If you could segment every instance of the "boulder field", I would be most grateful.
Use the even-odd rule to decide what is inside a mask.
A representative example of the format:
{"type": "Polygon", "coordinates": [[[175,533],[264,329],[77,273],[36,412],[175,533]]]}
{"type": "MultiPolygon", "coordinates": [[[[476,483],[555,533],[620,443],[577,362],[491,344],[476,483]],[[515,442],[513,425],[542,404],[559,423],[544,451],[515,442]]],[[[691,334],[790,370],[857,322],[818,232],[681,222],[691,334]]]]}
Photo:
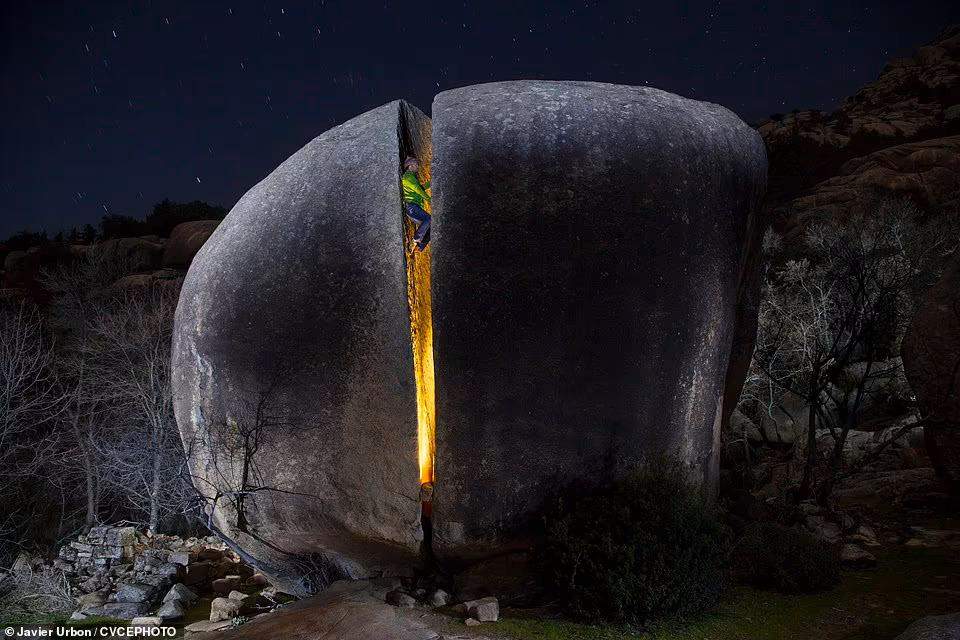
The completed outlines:
{"type": "Polygon", "coordinates": [[[436,413],[433,543],[440,555],[456,557],[500,548],[523,528],[551,490],[568,482],[609,478],[650,455],[677,454],[709,491],[714,487],[724,391],[766,180],[766,156],[759,136],[727,109],[648,88],[581,82],[516,81],[466,87],[438,94],[431,119],[401,100],[370,111],[318,136],[243,196],[196,256],[185,280],[176,317],[173,364],[175,409],[196,484],[206,494],[215,525],[267,574],[296,581],[300,593],[336,580],[409,571],[421,546],[417,397],[410,318],[399,166],[408,153],[421,159],[423,177],[433,176],[432,280],[436,413]]]}

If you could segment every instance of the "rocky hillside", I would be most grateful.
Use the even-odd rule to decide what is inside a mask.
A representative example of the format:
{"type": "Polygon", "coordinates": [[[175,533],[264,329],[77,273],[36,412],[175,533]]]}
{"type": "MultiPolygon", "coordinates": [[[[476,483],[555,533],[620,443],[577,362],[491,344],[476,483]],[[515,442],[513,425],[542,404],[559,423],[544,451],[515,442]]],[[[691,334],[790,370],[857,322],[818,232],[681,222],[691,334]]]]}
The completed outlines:
{"type": "Polygon", "coordinates": [[[6,250],[0,244],[0,300],[17,300],[25,298],[38,302],[46,302],[47,293],[42,285],[43,272],[91,256],[117,261],[127,274],[115,283],[114,287],[132,287],[145,286],[155,283],[170,283],[179,286],[179,282],[194,256],[217,227],[219,220],[195,220],[181,223],[175,226],[168,237],[153,235],[113,238],[89,244],[51,241],[20,250],[6,250]]]}
{"type": "Polygon", "coordinates": [[[762,122],[757,126],[767,145],[770,162],[769,202],[775,214],[778,227],[789,237],[815,217],[841,215],[857,204],[878,195],[897,195],[911,197],[921,209],[931,212],[958,207],[960,195],[960,24],[945,29],[932,42],[919,48],[912,57],[890,60],[877,79],[864,87],[832,113],[814,110],[797,111],[762,122]]]}

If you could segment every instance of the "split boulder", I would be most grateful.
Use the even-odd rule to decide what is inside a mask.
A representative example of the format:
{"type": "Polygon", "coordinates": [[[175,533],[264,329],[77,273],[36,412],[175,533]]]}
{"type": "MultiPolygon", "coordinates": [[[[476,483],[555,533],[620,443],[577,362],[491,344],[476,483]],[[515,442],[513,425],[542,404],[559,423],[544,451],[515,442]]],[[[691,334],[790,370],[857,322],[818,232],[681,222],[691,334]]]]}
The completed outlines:
{"type": "Polygon", "coordinates": [[[546,493],[562,483],[617,474],[650,454],[676,453],[709,490],[715,483],[725,381],[738,317],[737,306],[765,182],[765,154],[757,134],[725,108],[646,88],[575,82],[522,81],[474,86],[441,93],[434,103],[435,146],[431,148],[431,122],[402,100],[374,109],[318,136],[245,194],[199,250],[185,279],[176,316],[173,351],[174,406],[183,439],[193,445],[192,472],[213,495],[231,492],[245,465],[230,435],[261,427],[256,463],[258,491],[247,494],[243,508],[220,499],[213,524],[280,587],[303,596],[338,577],[399,575],[415,562],[421,541],[416,407],[398,166],[406,154],[418,156],[425,177],[433,174],[432,282],[437,411],[434,545],[442,553],[461,555],[478,546],[498,544],[538,509],[546,493]]]}

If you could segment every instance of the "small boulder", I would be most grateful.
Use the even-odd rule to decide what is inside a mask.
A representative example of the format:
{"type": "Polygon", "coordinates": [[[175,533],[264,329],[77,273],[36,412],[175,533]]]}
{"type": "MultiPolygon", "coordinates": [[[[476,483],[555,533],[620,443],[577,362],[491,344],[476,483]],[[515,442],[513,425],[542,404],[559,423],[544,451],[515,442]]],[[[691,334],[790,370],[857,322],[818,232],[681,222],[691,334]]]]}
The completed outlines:
{"type": "Polygon", "coordinates": [[[214,580],[212,584],[212,589],[217,595],[226,596],[232,591],[241,586],[242,582],[239,576],[234,575],[230,575],[225,577],[214,580]]]}
{"type": "Polygon", "coordinates": [[[197,555],[200,560],[207,561],[218,561],[224,557],[224,552],[220,550],[208,547],[205,547],[199,551],[197,555]]]}
{"type": "Polygon", "coordinates": [[[113,530],[113,540],[117,546],[125,546],[134,545],[136,538],[136,529],[132,526],[125,527],[119,527],[113,530]]]}
{"type": "Polygon", "coordinates": [[[149,584],[140,582],[134,583],[121,583],[116,593],[116,602],[121,603],[134,603],[149,602],[152,598],[156,587],[149,584]]]}
{"type": "Polygon", "coordinates": [[[875,566],[876,562],[876,558],[869,552],[853,544],[843,544],[840,557],[842,564],[847,567],[856,568],[866,568],[875,566]]]}
{"type": "Polygon", "coordinates": [[[213,600],[211,604],[211,609],[209,619],[211,622],[215,622],[232,619],[238,614],[241,607],[241,603],[235,600],[223,597],[218,597],[213,600]]]}
{"type": "Polygon", "coordinates": [[[223,621],[201,621],[190,624],[184,628],[187,633],[204,633],[222,630],[232,626],[232,622],[228,619],[223,621]]]}
{"type": "Polygon", "coordinates": [[[136,617],[131,620],[130,625],[133,626],[160,626],[164,621],[158,616],[144,616],[142,617],[136,617]]]}
{"type": "Polygon", "coordinates": [[[163,603],[157,612],[157,616],[164,621],[173,621],[182,619],[186,613],[186,608],[181,600],[173,599],[163,603]]]}
{"type": "Polygon", "coordinates": [[[158,575],[166,577],[172,580],[177,580],[180,576],[183,570],[182,565],[172,562],[168,562],[159,566],[156,572],[158,575]]]}
{"type": "Polygon", "coordinates": [[[229,593],[227,597],[232,600],[235,600],[242,603],[247,597],[247,594],[236,590],[234,590],[229,593]]]}
{"type": "Polygon", "coordinates": [[[416,605],[416,599],[412,596],[402,591],[396,589],[387,593],[385,600],[387,603],[398,607],[411,608],[416,605]]]}
{"type": "Polygon", "coordinates": [[[447,592],[441,589],[437,589],[430,594],[429,601],[430,605],[436,607],[446,606],[450,603],[451,597],[447,592]]]}
{"type": "Polygon", "coordinates": [[[467,626],[477,626],[481,624],[482,623],[474,618],[468,618],[463,622],[467,626]]]}
{"type": "Polygon", "coordinates": [[[79,611],[75,611],[71,614],[70,619],[73,620],[85,620],[88,616],[85,614],[79,611]]]}
{"type": "Polygon", "coordinates": [[[109,588],[111,585],[109,577],[104,573],[100,573],[98,572],[80,584],[80,589],[85,592],[94,592],[109,588]]]}
{"type": "Polygon", "coordinates": [[[168,557],[168,561],[185,567],[190,564],[190,554],[187,552],[174,552],[168,557]]]}
{"type": "Polygon", "coordinates": [[[864,525],[860,525],[855,532],[851,536],[849,540],[863,546],[868,546],[870,547],[881,546],[877,539],[876,534],[871,527],[864,525]]]}
{"type": "Polygon", "coordinates": [[[497,597],[486,597],[464,603],[469,616],[476,619],[481,622],[494,622],[498,620],[499,614],[499,607],[497,597]]]}
{"type": "Polygon", "coordinates": [[[261,573],[257,572],[245,581],[245,585],[253,586],[258,587],[265,587],[269,586],[269,581],[267,577],[261,573]]]}
{"type": "Polygon", "coordinates": [[[805,522],[806,526],[814,536],[828,543],[836,543],[841,537],[842,533],[839,527],[834,523],[827,520],[822,516],[817,515],[807,517],[805,522]]]}
{"type": "Polygon", "coordinates": [[[184,582],[189,585],[198,585],[207,581],[211,576],[211,567],[209,563],[205,562],[196,562],[188,565],[186,569],[186,574],[184,578],[184,582]]]}
{"type": "Polygon", "coordinates": [[[101,606],[107,602],[107,593],[104,591],[96,591],[82,595],[77,598],[78,611],[84,612],[88,609],[101,606]]]}
{"type": "Polygon", "coordinates": [[[183,584],[178,583],[172,586],[163,599],[163,602],[167,602],[173,600],[179,600],[188,605],[192,604],[198,601],[199,598],[190,588],[183,584]]]}
{"type": "Polygon", "coordinates": [[[114,618],[130,620],[148,613],[150,609],[149,603],[145,602],[108,602],[102,606],[89,612],[89,615],[100,615],[114,618]]]}

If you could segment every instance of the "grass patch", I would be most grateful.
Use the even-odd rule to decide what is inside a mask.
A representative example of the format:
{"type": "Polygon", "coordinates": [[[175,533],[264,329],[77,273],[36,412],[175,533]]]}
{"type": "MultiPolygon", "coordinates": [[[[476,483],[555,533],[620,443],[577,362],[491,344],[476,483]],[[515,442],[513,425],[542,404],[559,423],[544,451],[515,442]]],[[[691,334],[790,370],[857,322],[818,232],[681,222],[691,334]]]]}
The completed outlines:
{"type": "Polygon", "coordinates": [[[643,632],[621,627],[585,625],[562,621],[527,618],[505,612],[506,617],[495,626],[482,626],[469,632],[481,635],[495,631],[497,635],[522,640],[713,640],[720,638],[727,640],[863,640],[894,637],[916,618],[960,610],[960,593],[950,587],[960,583],[960,558],[945,550],[900,548],[880,553],[878,568],[872,571],[844,573],[839,587],[825,593],[802,595],[786,595],[744,587],[731,590],[716,612],[688,620],[660,623],[643,632]]]}
{"type": "Polygon", "coordinates": [[[692,483],[685,468],[676,460],[664,459],[644,464],[623,478],[598,487],[572,485],[559,492],[543,515],[544,534],[534,557],[543,584],[549,585],[568,616],[581,622],[640,625],[663,616],[696,614],[713,609],[720,601],[726,570],[728,538],[725,530],[707,508],[699,487],[692,483]]]}

